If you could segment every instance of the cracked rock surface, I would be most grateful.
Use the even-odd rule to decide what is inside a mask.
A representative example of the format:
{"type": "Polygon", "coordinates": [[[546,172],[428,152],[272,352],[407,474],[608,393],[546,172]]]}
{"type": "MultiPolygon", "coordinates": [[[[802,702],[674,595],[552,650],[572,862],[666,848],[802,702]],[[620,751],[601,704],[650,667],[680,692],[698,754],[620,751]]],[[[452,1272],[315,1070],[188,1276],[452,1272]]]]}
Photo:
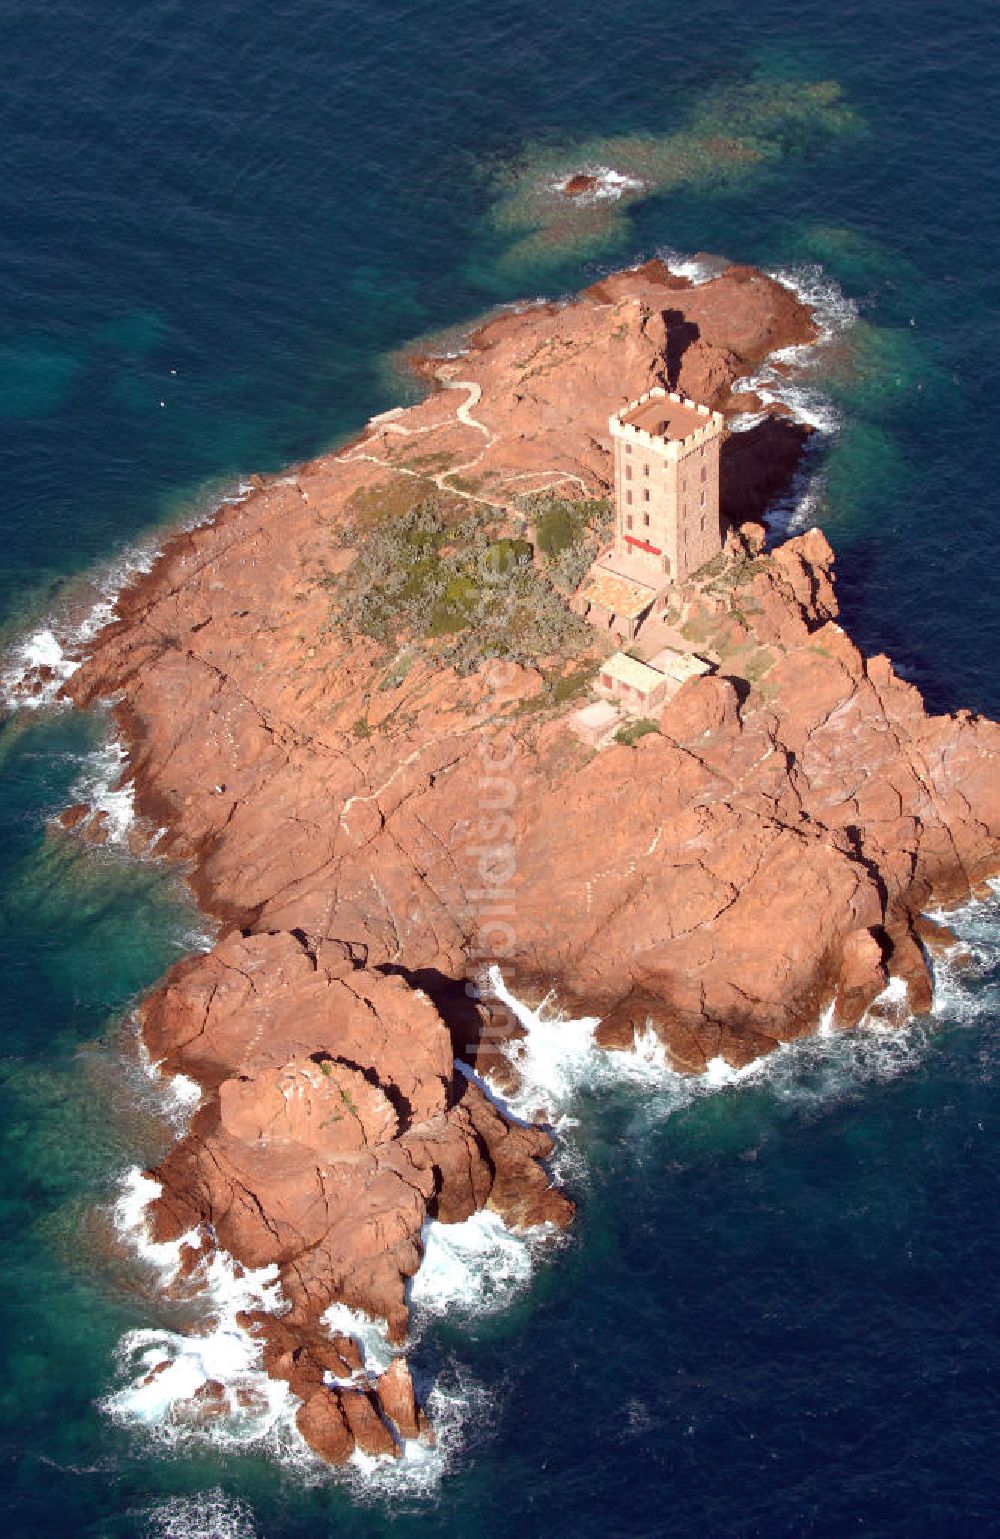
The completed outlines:
{"type": "Polygon", "coordinates": [[[178,965],[141,1007],[142,1032],[152,1058],[197,1080],[205,1094],[189,1131],[154,1173],[164,1188],[152,1214],[157,1239],[196,1230],[248,1266],[277,1263],[289,1314],[249,1318],[269,1372],[294,1388],[302,1433],[322,1456],[339,1462],[356,1447],[387,1453],[425,1428],[403,1357],[378,1383],[353,1378],[352,1344],[322,1332],[318,1317],[335,1300],[385,1318],[395,1342],[407,1336],[406,1280],[418,1269],[425,1220],[460,1221],[488,1204],[514,1225],[567,1224],[573,1208],[546,1175],[547,1132],[510,1123],[455,1065],[455,1056],[511,1074],[497,1041],[513,1024],[463,991],[481,964],[481,893],[501,887],[511,922],[503,969],[513,989],[533,997],[551,988],[572,1012],[601,1014],[600,1043],[627,1049],[649,1021],[678,1070],[698,1072],[716,1055],[738,1066],[815,1027],[824,1006],[849,1028],[896,977],[917,1012],[931,1003],[923,907],[960,900],[1000,868],[1000,731],[968,713],[933,718],[885,657],[865,658],[838,624],[831,548],[814,530],[765,555],[753,519],[798,464],[804,430],[774,412],[725,447],[724,505],[735,525],[724,561],[676,595],[676,622],[716,672],[685,684],[639,741],[591,752],[566,729],[567,708],[547,703],[545,669],[516,666],[459,677],[427,645],[395,669],[392,649],[330,627],[328,576],[352,556],[337,539],[352,497],[424,474],[443,492],[500,507],[518,490],[605,495],[610,474],[607,414],[651,384],[664,381],[725,410],[747,407],[732,387],[771,351],[814,336],[809,313],[778,283],[742,267],[694,288],[656,264],[609,278],[564,306],[537,306],[488,321],[459,360],[421,362],[435,388],[420,404],[373,423],[356,443],[258,486],[245,502],[171,541],[152,570],[128,591],[66,690],[80,704],[110,697],[130,755],[138,812],[155,854],[186,862],[198,901],[221,925],[213,950],[178,965]]]}

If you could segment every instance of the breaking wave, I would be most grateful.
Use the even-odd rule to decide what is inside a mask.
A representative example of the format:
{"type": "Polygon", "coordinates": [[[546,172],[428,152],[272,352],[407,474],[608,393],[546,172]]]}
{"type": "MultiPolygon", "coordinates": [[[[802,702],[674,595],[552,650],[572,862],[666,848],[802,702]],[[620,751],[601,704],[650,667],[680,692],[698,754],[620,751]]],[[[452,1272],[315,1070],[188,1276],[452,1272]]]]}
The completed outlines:
{"type": "Polygon", "coordinates": [[[138,1061],[144,1089],[151,1088],[155,1096],[156,1113],[167,1122],[176,1138],[182,1138],[187,1131],[191,1118],[201,1102],[202,1095],[201,1088],[195,1080],[182,1073],[164,1076],[158,1063],[153,1062],[138,1027],[138,1021],[134,1020],[138,1061]]]}
{"type": "MultiPolygon", "coordinates": [[[[284,1310],[276,1266],[247,1271],[222,1252],[205,1257],[180,1286],[182,1249],[200,1241],[196,1230],[164,1245],[151,1239],[147,1214],[159,1184],[135,1167],[124,1178],[114,1212],[116,1227],[154,1274],[160,1289],[175,1285],[202,1316],[192,1331],[155,1327],[128,1332],[119,1346],[118,1373],[125,1383],[101,1402],[107,1414],[171,1446],[198,1438],[229,1449],[260,1448],[311,1483],[342,1480],[360,1502],[432,1496],[449,1467],[491,1424],[491,1395],[436,1339],[434,1326],[442,1319],[468,1324],[506,1309],[529,1288],[539,1265],[552,1253],[552,1237],[544,1228],[525,1234],[512,1232],[494,1212],[482,1211],[459,1224],[428,1221],[423,1230],[424,1262],[410,1285],[411,1335],[406,1348],[419,1393],[435,1428],[436,1442],[405,1441],[399,1459],[378,1459],[356,1452],[346,1469],[332,1472],[311,1454],[294,1425],[297,1402],[286,1384],[268,1379],[261,1365],[260,1346],[236,1320],[241,1309],[284,1310]]],[[[587,1160],[574,1117],[584,1099],[624,1094],[634,1109],[631,1130],[635,1137],[706,1096],[753,1092],[790,1106],[797,1115],[826,1112],[870,1087],[912,1073],[925,1063],[944,1024],[976,1024],[1000,1006],[1000,897],[974,901],[946,917],[958,941],[934,961],[935,998],[932,1016],[919,1022],[906,1015],[903,984],[892,981],[861,1024],[849,1033],[836,1030],[827,1011],[815,1032],[737,1070],[717,1057],[700,1077],[675,1073],[652,1027],[639,1031],[631,1051],[605,1051],[593,1039],[598,1018],[565,1019],[546,1000],[536,1009],[517,999],[494,970],[489,987],[512,1010],[525,1033],[507,1049],[522,1079],[507,1108],[527,1119],[543,1111],[557,1135],[557,1170],[564,1151],[575,1151],[583,1169],[587,1160]]],[[[383,1323],[338,1303],[322,1317],[327,1328],[356,1340],[364,1362],[353,1382],[369,1382],[386,1369],[394,1354],[383,1323]]],[[[211,1492],[154,1510],[155,1533],[199,1534],[198,1522],[221,1497],[211,1492]]],[[[249,1515],[233,1507],[214,1533],[242,1535],[249,1515]]],[[[198,1089],[190,1082],[169,1086],[169,1094],[190,1106],[198,1089]]]]}
{"type": "Polygon", "coordinates": [[[1000,883],[996,883],[991,897],[973,899],[957,910],[929,916],[950,925],[957,943],[930,959],[935,983],[931,1015],[920,1019],[909,1015],[904,982],[893,978],[856,1028],[843,1032],[833,1027],[831,1009],[824,1012],[813,1034],[778,1046],[774,1051],[737,1069],[720,1056],[709,1061],[702,1075],[681,1074],[671,1068],[663,1046],[650,1024],[637,1033],[631,1051],[604,1050],[593,1039],[598,1018],[567,1019],[551,1006],[551,997],[534,1008],[517,999],[495,967],[489,974],[489,991],[509,1007],[525,1032],[504,1049],[520,1076],[520,1085],[512,1095],[488,1085],[497,1101],[525,1121],[543,1115],[561,1140],[573,1140],[575,1104],[583,1094],[594,1096],[632,1086],[643,1091],[642,1106],[662,1118],[707,1095],[754,1086],[783,1101],[822,1106],[869,1085],[890,1081],[919,1067],[932,1049],[935,1032],[947,1024],[976,1024],[1000,1007],[1000,883]]]}
{"type": "Polygon", "coordinates": [[[616,202],[624,196],[637,194],[644,190],[645,184],[641,178],[605,165],[583,166],[569,175],[563,176],[551,182],[551,191],[565,195],[571,183],[582,176],[592,180],[593,185],[578,193],[573,193],[573,201],[579,205],[585,206],[606,202],[616,202]]]}
{"type": "Polygon", "coordinates": [[[416,1316],[415,1326],[418,1331],[428,1317],[480,1317],[505,1310],[530,1283],[535,1264],[535,1256],[551,1234],[545,1227],[525,1233],[512,1231],[496,1213],[482,1209],[463,1222],[450,1224],[429,1220],[423,1230],[424,1256],[419,1270],[411,1283],[409,1299],[416,1316]]]}
{"type": "MultiPolygon", "coordinates": [[[[420,1440],[404,1440],[399,1458],[375,1458],[357,1451],[343,1471],[334,1473],[332,1478],[343,1480],[357,1502],[391,1507],[401,1499],[432,1498],[439,1490],[444,1475],[480,1436],[486,1435],[490,1424],[491,1394],[459,1364],[451,1361],[438,1372],[429,1391],[414,1375],[436,1439],[431,1443],[420,1440]]],[[[325,1478],[331,1478],[329,1470],[324,1471],[325,1478]]]]}
{"type": "MultiPolygon", "coordinates": [[[[455,1460],[486,1424],[490,1393],[455,1359],[441,1361],[420,1350],[421,1337],[435,1316],[450,1313],[448,1299],[454,1297],[454,1273],[449,1271],[449,1282],[429,1281],[421,1297],[409,1296],[413,1308],[410,1337],[405,1348],[417,1391],[434,1431],[434,1442],[417,1439],[403,1440],[399,1458],[376,1458],[356,1450],[348,1466],[333,1477],[346,1480],[356,1498],[365,1501],[432,1495],[455,1460]]],[[[350,1380],[355,1384],[373,1380],[388,1367],[395,1354],[383,1322],[342,1304],[333,1304],[321,1318],[331,1334],[349,1335],[361,1351],[362,1367],[350,1380]]],[[[449,1243],[434,1237],[434,1231],[464,1229],[464,1225],[449,1226],[429,1221],[424,1228],[424,1243],[433,1256],[434,1247],[449,1243]]],[[[507,1230],[512,1245],[521,1245],[521,1239],[507,1230]]],[[[468,1272],[476,1266],[469,1258],[468,1272]]],[[[327,1373],[327,1382],[338,1383],[327,1373]]]]}
{"type": "Polygon", "coordinates": [[[331,1334],[340,1334],[351,1338],[359,1348],[362,1359],[361,1373],[368,1377],[376,1377],[388,1368],[394,1355],[387,1333],[385,1322],[368,1315],[363,1311],[341,1303],[334,1303],[328,1307],[320,1319],[331,1334]]]}
{"type": "Polygon", "coordinates": [[[48,618],[24,640],[14,646],[0,680],[0,693],[6,707],[35,709],[55,704],[60,689],[80,665],[84,648],[114,617],[118,596],[128,584],[151,569],[160,547],[152,545],[138,545],[110,564],[94,584],[96,595],[88,605],[84,600],[82,615],[77,606],[48,618]]]}
{"type": "MultiPolygon", "coordinates": [[[[261,1344],[242,1327],[237,1316],[248,1309],[280,1314],[286,1309],[276,1266],[246,1270],[224,1252],[215,1251],[200,1262],[183,1284],[185,1298],[203,1315],[197,1328],[187,1332],[157,1326],[130,1331],[119,1342],[116,1369],[123,1386],[104,1397],[100,1407],[113,1419],[173,1448],[196,1440],[231,1450],[260,1448],[308,1482],[343,1480],[360,1500],[431,1494],[479,1427],[487,1425],[488,1392],[455,1361],[412,1365],[421,1400],[434,1427],[434,1442],[403,1440],[399,1458],[375,1458],[357,1450],[344,1470],[331,1470],[305,1444],[294,1421],[299,1402],[286,1383],[269,1378],[262,1368],[261,1344]]],[[[501,1309],[531,1277],[530,1240],[512,1234],[495,1215],[476,1215],[476,1221],[450,1226],[428,1222],[423,1235],[431,1270],[413,1302],[415,1325],[407,1350],[414,1350],[427,1323],[453,1311],[460,1297],[475,1314],[475,1298],[464,1299],[461,1288],[471,1279],[478,1279],[478,1298],[501,1309]],[[498,1254],[506,1257],[504,1268],[494,1266],[498,1254]]],[[[166,1244],[151,1239],[148,1206],[161,1192],[160,1184],[134,1166],[123,1178],[114,1210],[115,1229],[154,1274],[161,1291],[178,1282],[184,1247],[199,1245],[196,1229],[166,1244]]],[[[337,1303],[322,1316],[329,1332],[349,1335],[361,1349],[362,1367],[350,1382],[361,1384],[374,1380],[394,1357],[383,1322],[337,1303]]],[[[200,1534],[198,1523],[219,1495],[211,1492],[187,1505],[165,1504],[157,1521],[191,1525],[152,1531],[200,1534]]]]}
{"type": "MultiPolygon", "coordinates": [[[[149,572],[161,551],[162,531],[158,537],[132,546],[108,564],[77,595],[75,599],[41,621],[36,628],[9,648],[0,670],[0,702],[6,709],[37,709],[58,704],[59,691],[80,666],[86,646],[114,619],[119,596],[136,578],[149,572]]],[[[209,521],[223,506],[244,501],[252,489],[248,483],[240,483],[235,493],[213,496],[207,506],[170,529],[173,534],[209,521]]]]}
{"type": "Polygon", "coordinates": [[[107,844],[126,845],[128,833],[135,820],[135,786],[128,776],[129,756],[123,744],[115,737],[83,758],[80,772],[69,791],[73,802],[84,803],[91,808],[92,814],[103,814],[103,825],[107,844]]]}
{"type": "MultiPolygon", "coordinates": [[[[734,382],[733,391],[755,394],[764,406],[782,405],[795,421],[812,429],[798,468],[787,490],[768,507],[766,521],[773,534],[781,538],[815,523],[823,495],[822,470],[819,462],[829,440],[840,428],[841,416],[823,381],[828,350],[839,342],[858,320],[857,305],[819,265],[773,270],[768,275],[788,289],[813,312],[820,333],[817,341],[785,348],[770,354],[759,371],[734,382]]],[[[729,420],[733,431],[746,431],[761,422],[764,412],[757,410],[729,420]]]]}
{"type": "Polygon", "coordinates": [[[690,255],[684,254],[668,246],[657,248],[656,257],[663,261],[672,273],[687,279],[694,286],[699,286],[716,278],[730,265],[727,259],[706,254],[690,255]]]}
{"type": "MultiPolygon", "coordinates": [[[[158,1326],[128,1331],[119,1344],[117,1368],[126,1385],[105,1397],[101,1407],[116,1421],[145,1429],[158,1440],[173,1444],[201,1435],[223,1446],[267,1445],[284,1456],[310,1457],[294,1426],[296,1402],[285,1382],[268,1378],[261,1365],[261,1346],[236,1319],[242,1311],[284,1312],[277,1265],[254,1269],[243,1268],[222,1250],[215,1250],[199,1261],[184,1285],[185,1294],[205,1314],[200,1329],[185,1333],[158,1326]]],[[[178,1282],[185,1248],[197,1249],[201,1238],[197,1228],[168,1243],[152,1240],[148,1218],[149,1205],[161,1192],[160,1184],[134,1166],[124,1177],[113,1215],[118,1234],[155,1273],[160,1289],[178,1282]]]]}

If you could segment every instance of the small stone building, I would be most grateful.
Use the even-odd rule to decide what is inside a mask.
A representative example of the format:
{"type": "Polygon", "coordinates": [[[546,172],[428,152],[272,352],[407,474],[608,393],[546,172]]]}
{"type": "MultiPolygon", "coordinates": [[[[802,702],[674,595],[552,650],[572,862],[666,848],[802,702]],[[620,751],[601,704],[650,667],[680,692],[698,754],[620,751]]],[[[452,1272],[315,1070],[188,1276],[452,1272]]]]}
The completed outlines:
{"type": "Polygon", "coordinates": [[[689,679],[711,672],[711,665],[698,657],[666,647],[647,663],[621,652],[615,653],[601,665],[597,686],[600,692],[635,715],[656,711],[689,679]]]}
{"type": "Polygon", "coordinates": [[[653,711],[663,703],[669,690],[670,682],[666,676],[648,665],[619,651],[602,664],[599,676],[599,686],[601,690],[633,711],[653,711]]]}
{"type": "Polygon", "coordinates": [[[698,656],[666,647],[649,659],[649,666],[666,677],[671,684],[667,694],[673,694],[684,683],[692,678],[702,676],[712,671],[711,665],[698,656]]]}
{"type": "Polygon", "coordinates": [[[585,746],[596,749],[611,736],[622,720],[622,711],[608,700],[600,700],[589,704],[574,713],[568,720],[569,729],[585,746]]]}

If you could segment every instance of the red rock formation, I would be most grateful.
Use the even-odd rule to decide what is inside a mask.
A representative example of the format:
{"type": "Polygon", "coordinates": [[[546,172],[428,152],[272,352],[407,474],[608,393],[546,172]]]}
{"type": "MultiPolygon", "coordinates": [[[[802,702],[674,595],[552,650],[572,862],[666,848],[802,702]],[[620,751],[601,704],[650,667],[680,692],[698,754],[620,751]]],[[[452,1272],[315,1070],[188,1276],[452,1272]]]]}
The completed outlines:
{"type": "MultiPolygon", "coordinates": [[[[406,1281],[419,1266],[425,1218],[459,1221],[488,1203],[514,1224],[566,1223],[572,1209],[539,1165],[551,1146],[543,1130],[513,1126],[453,1066],[454,1051],[488,1064],[513,1023],[465,998],[461,982],[495,958],[517,991],[555,989],[566,1006],[604,1013],[598,1040],[621,1048],[651,1021],[677,1068],[698,1073],[716,1055],[738,1066],[815,1027],[820,1009],[833,1002],[841,1025],[856,1023],[889,974],[906,979],[913,1008],[927,1008],[931,984],[913,918],[929,899],[956,901],[1000,865],[1000,733],[967,713],[933,719],[885,658],[865,659],[837,624],[831,550],[816,530],[764,556],[758,527],[731,542],[724,563],[676,596],[685,632],[716,665],[716,676],[689,683],[661,712],[660,731],[594,755],[572,737],[538,670],[509,666],[458,678],[426,643],[396,668],[393,650],[329,626],[327,577],[352,560],[342,532],[369,501],[426,486],[503,510],[516,491],[603,492],[608,484],[607,414],[676,367],[682,388],[725,405],[733,384],[772,348],[810,339],[813,323],[793,295],[760,274],[736,268],[697,288],[652,265],[604,280],[572,303],[504,314],[473,334],[467,357],[420,364],[437,387],[423,403],[371,426],[357,443],[257,489],[210,525],[179,536],[127,594],[66,690],[80,704],[112,695],[136,774],[137,809],[160,837],[156,852],[189,862],[195,893],[224,931],[213,951],[181,963],[141,1008],[142,1031],[153,1058],[196,1078],[207,1094],[189,1132],[158,1169],[157,1237],[172,1238],[197,1225],[246,1265],[278,1264],[289,1314],[253,1317],[268,1371],[293,1385],[303,1436],[332,1461],[358,1447],[391,1453],[418,1413],[401,1366],[376,1385],[328,1386],[322,1375],[351,1380],[350,1346],[322,1341],[318,1318],[334,1300],[383,1316],[397,1342],[407,1333],[406,1281]]],[[[801,431],[772,418],[728,449],[729,507],[754,516],[798,460],[801,431]]]]}
{"type": "Polygon", "coordinates": [[[322,1388],[314,1391],[298,1410],[296,1419],[299,1430],[315,1452],[332,1464],[338,1465],[346,1462],[354,1451],[355,1441],[353,1432],[349,1426],[338,1393],[322,1388]]]}
{"type": "Polygon", "coordinates": [[[412,1377],[404,1358],[398,1357],[378,1379],[377,1387],[379,1399],[385,1413],[392,1421],[403,1438],[411,1439],[420,1436],[426,1429],[426,1421],[417,1405],[412,1377]]]}
{"type": "Polygon", "coordinates": [[[598,178],[591,174],[583,173],[577,173],[568,179],[560,188],[561,192],[567,197],[572,199],[581,197],[596,190],[599,185],[598,178]]]}

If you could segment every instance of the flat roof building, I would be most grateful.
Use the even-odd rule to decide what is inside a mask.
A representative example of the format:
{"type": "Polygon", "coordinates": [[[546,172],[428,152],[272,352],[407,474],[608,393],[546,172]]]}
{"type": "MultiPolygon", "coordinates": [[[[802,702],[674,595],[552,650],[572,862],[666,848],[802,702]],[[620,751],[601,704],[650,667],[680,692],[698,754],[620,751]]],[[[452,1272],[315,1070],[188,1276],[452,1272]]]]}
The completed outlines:
{"type": "Polygon", "coordinates": [[[634,712],[656,709],[672,697],[689,678],[700,676],[711,671],[711,665],[699,657],[670,648],[664,648],[647,663],[622,652],[615,653],[601,665],[597,687],[606,696],[619,702],[626,709],[634,712]]]}

